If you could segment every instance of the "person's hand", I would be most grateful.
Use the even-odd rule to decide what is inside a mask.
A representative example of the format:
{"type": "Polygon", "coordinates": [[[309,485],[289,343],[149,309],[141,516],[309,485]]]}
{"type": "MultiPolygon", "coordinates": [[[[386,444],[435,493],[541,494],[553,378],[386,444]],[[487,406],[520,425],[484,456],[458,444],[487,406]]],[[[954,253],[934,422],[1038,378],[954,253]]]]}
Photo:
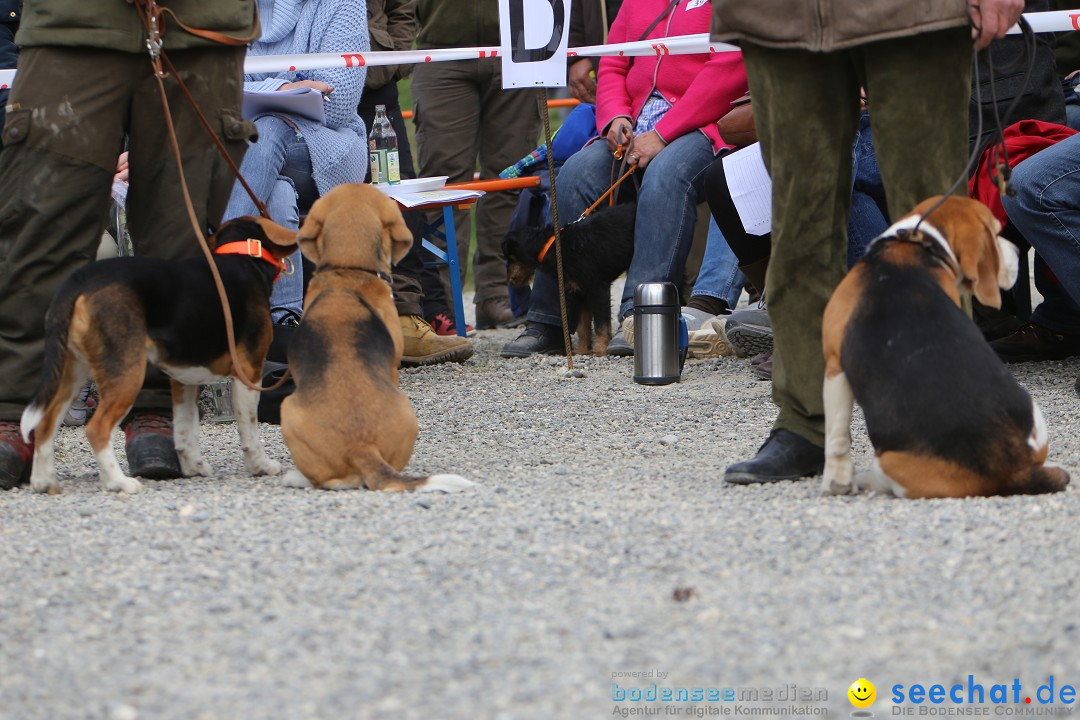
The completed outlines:
{"type": "Polygon", "coordinates": [[[319,91],[325,96],[333,92],[334,88],[328,84],[324,82],[312,80],[302,80],[284,84],[276,89],[279,91],[284,91],[302,88],[310,88],[319,91]]]}
{"type": "Polygon", "coordinates": [[[119,155],[114,176],[114,181],[128,182],[129,178],[129,166],[128,159],[129,155],[128,151],[124,151],[119,155]]]}
{"type": "Polygon", "coordinates": [[[986,47],[995,39],[1003,38],[1010,27],[1018,21],[1024,9],[1024,0],[970,0],[968,4],[970,15],[974,24],[972,31],[972,38],[977,41],[977,48],[980,50],[986,47]]]}
{"type": "Polygon", "coordinates": [[[616,152],[618,145],[627,146],[633,138],[632,126],[629,119],[621,117],[613,120],[609,127],[606,137],[606,141],[610,151],[614,154],[616,152]]]}
{"type": "Polygon", "coordinates": [[[584,59],[570,65],[568,69],[568,84],[572,97],[584,103],[595,103],[595,97],[596,85],[592,62],[588,59],[584,59]]]}
{"type": "Polygon", "coordinates": [[[628,161],[631,165],[636,165],[644,170],[654,157],[660,153],[666,146],[665,141],[660,137],[656,131],[650,131],[635,137],[631,152],[628,161]]]}

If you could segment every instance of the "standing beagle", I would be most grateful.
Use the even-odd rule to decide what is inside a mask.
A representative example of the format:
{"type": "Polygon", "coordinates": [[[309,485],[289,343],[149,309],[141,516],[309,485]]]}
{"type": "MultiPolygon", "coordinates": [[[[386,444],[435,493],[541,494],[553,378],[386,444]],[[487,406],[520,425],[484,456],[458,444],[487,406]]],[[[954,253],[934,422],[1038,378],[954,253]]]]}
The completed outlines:
{"type": "MultiPolygon", "coordinates": [[[[285,258],[296,249],[296,233],[265,219],[245,217],[226,222],[209,241],[231,308],[237,353],[236,366],[229,351],[221,302],[208,263],[202,256],[179,261],[142,257],[125,257],[96,261],[76,271],[62,284],[47,313],[44,367],[32,401],[20,418],[23,438],[36,440],[30,486],[37,492],[59,493],[54,456],[54,439],[62,418],[88,375],[99,385],[100,402],[86,429],[105,489],[136,494],[143,487],[137,479],[125,475],[112,450],[111,435],[133,404],[143,383],[148,360],[171,377],[175,445],[184,476],[212,474],[198,447],[199,422],[197,402],[200,385],[238,374],[258,379],[273,332],[269,306],[272,284],[282,269],[285,258]]],[[[279,474],[281,465],[266,455],[256,427],[257,392],[237,382],[233,389],[236,423],[247,469],[254,475],[279,474]]]]}
{"type": "Polygon", "coordinates": [[[850,452],[853,402],[861,405],[876,457],[870,476],[857,478],[859,485],[909,498],[958,497],[1057,492],[1066,487],[1069,477],[1062,468],[1044,465],[1049,448],[1042,411],[992,351],[972,321],[960,310],[961,294],[972,295],[985,305],[1000,308],[1000,289],[1012,287],[1017,278],[1018,250],[997,235],[1001,226],[984,205],[969,198],[949,197],[936,207],[939,197],[926,200],[873,241],[865,256],[837,287],[824,312],[823,329],[826,462],[822,490],[832,494],[854,493],[856,484],[850,452]]]}

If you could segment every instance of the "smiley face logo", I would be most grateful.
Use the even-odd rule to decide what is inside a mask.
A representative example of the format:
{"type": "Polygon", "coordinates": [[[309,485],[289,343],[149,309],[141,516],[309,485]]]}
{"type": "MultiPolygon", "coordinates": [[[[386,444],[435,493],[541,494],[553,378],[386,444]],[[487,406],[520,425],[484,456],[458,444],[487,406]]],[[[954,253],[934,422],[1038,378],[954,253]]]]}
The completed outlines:
{"type": "Polygon", "coordinates": [[[874,685],[864,678],[860,678],[849,687],[848,692],[849,699],[853,706],[860,708],[866,708],[873,704],[876,698],[876,689],[874,685]]]}

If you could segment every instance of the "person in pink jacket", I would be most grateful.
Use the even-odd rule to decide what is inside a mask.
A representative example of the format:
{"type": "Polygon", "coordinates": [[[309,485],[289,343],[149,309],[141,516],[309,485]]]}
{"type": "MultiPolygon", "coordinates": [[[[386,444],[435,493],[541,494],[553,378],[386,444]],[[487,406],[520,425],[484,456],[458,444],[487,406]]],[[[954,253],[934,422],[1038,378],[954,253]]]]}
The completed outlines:
{"type": "MultiPolygon", "coordinates": [[[[639,167],[634,257],[628,272],[619,312],[620,321],[633,310],[633,292],[639,283],[669,281],[680,286],[697,216],[696,206],[702,199],[703,175],[715,157],[731,148],[719,134],[715,123],[732,108],[731,102],[747,92],[747,81],[741,53],[733,52],[671,56],[660,47],[655,56],[602,58],[597,83],[597,129],[602,137],[572,156],[560,170],[556,183],[560,223],[575,219],[608,189],[621,162],[612,155],[618,145],[631,141],[628,159],[639,167]]],[[[609,32],[609,44],[708,32],[712,10],[710,0],[625,0],[609,32]]],[[[562,352],[562,334],[557,285],[554,277],[538,270],[534,283],[528,322],[523,333],[501,350],[504,357],[522,357],[541,352],[562,352]]],[[[630,355],[633,351],[620,329],[607,348],[610,354],[630,355]]],[[[627,181],[620,187],[620,198],[634,196],[634,183],[627,181]]]]}

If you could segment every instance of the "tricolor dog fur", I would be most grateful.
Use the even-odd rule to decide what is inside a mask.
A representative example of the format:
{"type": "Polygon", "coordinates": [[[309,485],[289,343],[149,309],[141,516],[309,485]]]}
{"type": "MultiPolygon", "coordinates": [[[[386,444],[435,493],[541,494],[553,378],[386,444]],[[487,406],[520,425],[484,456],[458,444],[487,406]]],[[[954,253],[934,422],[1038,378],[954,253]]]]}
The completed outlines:
{"type": "MultiPolygon", "coordinates": [[[[241,373],[249,379],[259,379],[272,332],[268,297],[285,258],[296,249],[295,233],[264,219],[242,218],[225,223],[209,241],[230,303],[238,356],[235,367],[229,352],[221,303],[209,266],[203,256],[180,261],[140,257],[121,257],[94,262],[73,273],[60,288],[47,313],[44,367],[32,400],[21,417],[23,439],[36,438],[30,486],[38,492],[59,493],[54,457],[54,439],[61,420],[88,376],[95,380],[100,394],[99,406],[85,429],[106,490],[137,493],[142,483],[123,472],[112,450],[111,434],[131,408],[142,386],[148,360],[171,377],[175,446],[184,476],[213,474],[198,448],[199,420],[197,403],[200,385],[241,373]]],[[[266,455],[256,429],[257,392],[236,381],[233,386],[234,409],[246,467],[254,475],[279,474],[281,465],[266,455]]]]}
{"type": "Polygon", "coordinates": [[[307,291],[302,322],[288,348],[288,360],[297,388],[281,405],[281,430],[297,469],[286,474],[287,485],[328,489],[366,488],[371,490],[452,492],[474,484],[462,477],[445,473],[421,478],[401,474],[411,456],[418,433],[417,421],[409,400],[399,386],[399,367],[404,341],[390,286],[391,265],[407,254],[413,238],[395,202],[370,185],[342,184],[315,202],[297,236],[302,253],[317,266],[307,291]]]}
{"type": "Polygon", "coordinates": [[[1070,477],[1062,468],[1044,464],[1048,453],[1047,429],[1039,407],[1008,371],[961,308],[961,294],[971,294],[983,304],[997,308],[1001,305],[1000,289],[1012,287],[1017,278],[1018,256],[1017,247],[997,236],[1001,225],[984,205],[970,198],[948,197],[940,207],[932,209],[940,198],[927,199],[872,243],[866,254],[834,291],[823,317],[824,385],[826,455],[823,490],[832,494],[852,493],[859,486],[910,498],[935,498],[1046,493],[1064,490],[1070,477]],[[853,402],[861,405],[876,457],[871,472],[855,476],[850,451],[853,402]]]}

